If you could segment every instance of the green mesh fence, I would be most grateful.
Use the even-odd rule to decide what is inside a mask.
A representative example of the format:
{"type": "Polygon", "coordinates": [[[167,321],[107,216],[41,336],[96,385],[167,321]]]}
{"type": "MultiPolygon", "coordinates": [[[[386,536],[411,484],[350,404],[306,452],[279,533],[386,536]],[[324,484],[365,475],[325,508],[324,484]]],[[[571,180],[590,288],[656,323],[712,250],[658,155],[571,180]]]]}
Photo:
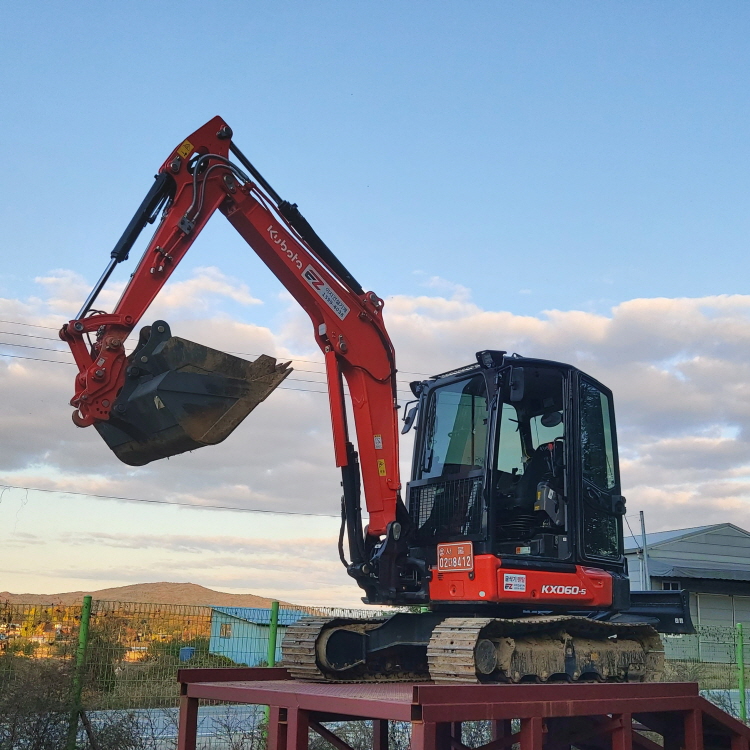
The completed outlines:
{"type": "MultiPolygon", "coordinates": [[[[109,748],[166,750],[176,747],[179,689],[175,676],[180,667],[267,666],[270,610],[232,607],[205,607],[93,601],[86,658],[81,674],[82,704],[101,749],[109,748]]],[[[65,750],[72,683],[82,606],[0,604],[0,750],[34,747],[65,750]],[[36,735],[44,738],[42,744],[33,744],[36,735]]],[[[695,635],[663,636],[666,660],[665,681],[697,681],[703,694],[723,709],[740,717],[737,629],[722,627],[700,627],[695,635]]],[[[207,705],[200,707],[199,744],[200,748],[261,748],[265,746],[264,710],[253,706],[207,705]]],[[[276,660],[286,627],[307,614],[349,617],[381,617],[392,612],[323,608],[280,608],[276,660]]],[[[352,747],[367,747],[370,728],[355,723],[339,728],[352,747]]],[[[393,725],[392,746],[408,747],[408,726],[393,725]]],[[[87,735],[80,726],[76,748],[91,748],[87,735]]],[[[479,724],[466,729],[479,740],[490,730],[479,724]]],[[[745,663],[750,665],[750,647],[745,647],[745,663]]]]}

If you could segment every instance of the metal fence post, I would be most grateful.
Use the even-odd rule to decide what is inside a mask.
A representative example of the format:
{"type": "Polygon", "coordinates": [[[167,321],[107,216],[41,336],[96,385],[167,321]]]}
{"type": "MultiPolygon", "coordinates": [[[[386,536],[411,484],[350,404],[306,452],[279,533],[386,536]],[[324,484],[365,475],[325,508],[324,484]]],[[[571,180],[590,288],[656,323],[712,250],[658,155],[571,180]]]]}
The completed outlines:
{"type": "Polygon", "coordinates": [[[92,596],[84,596],[82,605],[73,678],[72,703],[66,746],[66,750],[75,750],[77,735],[79,714],[81,709],[81,701],[83,682],[83,670],[85,663],[86,651],[88,639],[89,625],[92,606],[92,596]]]}
{"type": "Polygon", "coordinates": [[[274,667],[276,663],[277,633],[278,629],[279,601],[272,601],[270,610],[269,633],[267,657],[267,667],[274,667]]]}
{"type": "MultiPolygon", "coordinates": [[[[278,625],[279,605],[279,601],[272,601],[271,605],[269,623],[269,631],[267,655],[267,667],[274,667],[276,663],[276,652],[278,625]]],[[[266,725],[265,738],[267,742],[267,731],[270,721],[270,706],[265,706],[264,713],[266,725]]]]}
{"type": "Polygon", "coordinates": [[[736,642],[736,657],[738,676],[739,704],[740,710],[740,717],[743,722],[747,722],[747,711],[745,685],[744,645],[743,627],[742,623],[737,623],[736,628],[737,633],[736,642]]]}

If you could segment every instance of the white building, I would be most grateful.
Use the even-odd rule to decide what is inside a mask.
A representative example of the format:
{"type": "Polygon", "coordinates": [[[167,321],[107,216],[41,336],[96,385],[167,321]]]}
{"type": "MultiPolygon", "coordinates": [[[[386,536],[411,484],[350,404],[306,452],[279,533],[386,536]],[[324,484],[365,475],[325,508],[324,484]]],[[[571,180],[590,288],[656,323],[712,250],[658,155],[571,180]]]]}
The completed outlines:
{"type": "MultiPolygon", "coordinates": [[[[690,607],[693,623],[699,630],[700,636],[670,637],[665,640],[668,654],[680,659],[675,650],[684,651],[684,658],[726,662],[734,659],[734,644],[732,630],[741,622],[746,632],[745,642],[750,644],[750,533],[730,523],[719,524],[647,534],[646,543],[651,590],[685,590],[690,592],[690,607]]],[[[643,590],[645,577],[641,538],[629,536],[624,542],[632,590],[643,590]]],[[[746,652],[750,657],[750,647],[746,647],[746,652]]]]}

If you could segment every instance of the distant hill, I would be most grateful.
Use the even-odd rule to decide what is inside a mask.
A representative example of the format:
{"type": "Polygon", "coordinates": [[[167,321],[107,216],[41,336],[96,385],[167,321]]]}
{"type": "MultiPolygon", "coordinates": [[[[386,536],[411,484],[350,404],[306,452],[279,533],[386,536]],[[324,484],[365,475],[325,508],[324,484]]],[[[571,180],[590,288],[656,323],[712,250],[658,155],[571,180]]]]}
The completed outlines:
{"type": "MultiPolygon", "coordinates": [[[[52,594],[15,594],[8,592],[0,592],[0,603],[5,602],[16,604],[59,604],[68,605],[80,603],[84,595],[90,595],[95,599],[113,601],[161,604],[203,605],[270,608],[271,599],[252,594],[235,594],[217,591],[192,583],[159,582],[130,585],[119,587],[88,591],[80,591],[52,594]]],[[[281,601],[281,606],[295,608],[300,606],[281,601]]]]}

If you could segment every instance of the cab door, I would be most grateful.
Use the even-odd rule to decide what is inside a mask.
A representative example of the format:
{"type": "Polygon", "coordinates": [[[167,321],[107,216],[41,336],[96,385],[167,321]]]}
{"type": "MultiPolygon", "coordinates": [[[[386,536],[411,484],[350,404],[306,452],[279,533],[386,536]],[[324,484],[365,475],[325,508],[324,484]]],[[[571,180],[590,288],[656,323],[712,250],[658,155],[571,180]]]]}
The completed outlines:
{"type": "Polygon", "coordinates": [[[486,450],[489,416],[489,401],[485,374],[482,370],[470,376],[434,386],[423,398],[415,448],[412,480],[407,488],[408,508],[415,530],[415,540],[421,546],[431,546],[435,543],[463,540],[483,540],[486,523],[486,508],[484,500],[484,482],[486,471],[486,450]]]}
{"type": "Polygon", "coordinates": [[[577,485],[579,502],[578,513],[578,555],[582,562],[595,563],[602,567],[621,567],[623,558],[622,541],[622,515],[624,511],[624,499],[621,492],[613,400],[611,391],[601,384],[579,372],[576,390],[576,426],[578,433],[576,452],[577,485]]]}

